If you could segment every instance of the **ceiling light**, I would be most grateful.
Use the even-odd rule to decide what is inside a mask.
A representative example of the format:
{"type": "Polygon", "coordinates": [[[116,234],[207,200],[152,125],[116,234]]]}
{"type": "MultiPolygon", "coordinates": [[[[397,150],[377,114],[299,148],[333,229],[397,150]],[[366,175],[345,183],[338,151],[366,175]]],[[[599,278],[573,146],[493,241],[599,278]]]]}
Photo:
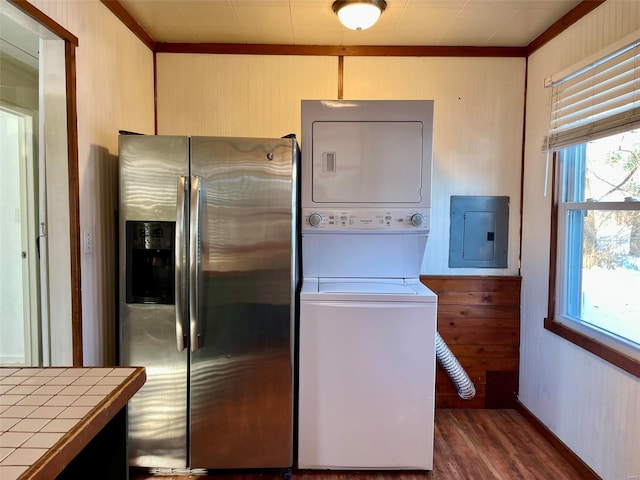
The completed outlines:
{"type": "Polygon", "coordinates": [[[344,26],[353,30],[363,30],[368,28],[375,24],[381,14],[386,8],[387,4],[385,0],[336,0],[332,6],[333,11],[338,15],[339,19],[344,26]]]}

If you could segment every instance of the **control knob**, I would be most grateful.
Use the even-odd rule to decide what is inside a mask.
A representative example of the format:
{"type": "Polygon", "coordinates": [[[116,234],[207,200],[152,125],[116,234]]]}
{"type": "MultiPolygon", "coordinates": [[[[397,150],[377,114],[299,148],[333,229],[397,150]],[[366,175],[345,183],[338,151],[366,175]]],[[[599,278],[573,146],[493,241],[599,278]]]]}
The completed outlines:
{"type": "Polygon", "coordinates": [[[417,213],[412,215],[410,219],[410,223],[415,227],[419,227],[423,225],[425,221],[424,215],[420,213],[417,213]]]}
{"type": "Polygon", "coordinates": [[[311,213],[313,214],[309,215],[308,220],[309,224],[313,227],[318,227],[322,222],[322,215],[318,213],[311,213]]]}

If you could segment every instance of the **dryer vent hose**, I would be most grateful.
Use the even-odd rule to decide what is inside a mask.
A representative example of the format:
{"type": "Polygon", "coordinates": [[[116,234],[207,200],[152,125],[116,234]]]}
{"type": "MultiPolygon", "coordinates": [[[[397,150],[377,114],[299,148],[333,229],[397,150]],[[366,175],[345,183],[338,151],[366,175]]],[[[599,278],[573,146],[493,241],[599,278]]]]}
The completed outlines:
{"type": "Polygon", "coordinates": [[[464,369],[449,348],[438,332],[436,332],[436,355],[437,359],[457,388],[459,397],[465,400],[471,400],[475,395],[476,391],[473,383],[464,369]]]}

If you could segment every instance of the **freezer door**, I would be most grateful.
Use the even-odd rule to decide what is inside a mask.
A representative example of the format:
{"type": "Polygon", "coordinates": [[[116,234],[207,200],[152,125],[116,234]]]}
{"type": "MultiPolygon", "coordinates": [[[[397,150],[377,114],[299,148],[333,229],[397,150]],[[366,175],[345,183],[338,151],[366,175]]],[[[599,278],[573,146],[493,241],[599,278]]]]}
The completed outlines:
{"type": "Polygon", "coordinates": [[[127,277],[136,283],[134,287],[142,289],[139,283],[147,276],[161,275],[164,279],[155,279],[157,284],[171,284],[183,288],[183,281],[169,281],[165,278],[167,269],[151,265],[143,265],[145,261],[158,263],[166,257],[181,260],[180,250],[164,257],[155,254],[154,243],[165,248],[169,243],[175,248],[175,239],[165,237],[180,230],[177,212],[178,184],[181,177],[188,178],[188,137],[120,136],[120,192],[119,221],[120,247],[119,360],[121,365],[145,366],[147,378],[146,383],[129,402],[128,417],[130,462],[133,466],[162,468],[185,468],[187,464],[187,382],[188,350],[178,350],[175,303],[180,300],[180,295],[168,295],[170,300],[156,304],[150,295],[126,296],[127,277]],[[128,272],[128,268],[136,268],[135,276],[128,272]],[[131,261],[139,253],[139,261],[131,261]]]}
{"type": "Polygon", "coordinates": [[[297,149],[294,139],[270,140],[196,137],[192,141],[192,175],[197,177],[198,192],[199,216],[191,224],[199,226],[199,234],[194,240],[197,250],[195,299],[198,311],[192,326],[198,330],[191,337],[190,426],[191,430],[190,464],[192,468],[224,469],[247,468],[284,468],[292,466],[292,348],[294,281],[295,161],[297,149]]]}

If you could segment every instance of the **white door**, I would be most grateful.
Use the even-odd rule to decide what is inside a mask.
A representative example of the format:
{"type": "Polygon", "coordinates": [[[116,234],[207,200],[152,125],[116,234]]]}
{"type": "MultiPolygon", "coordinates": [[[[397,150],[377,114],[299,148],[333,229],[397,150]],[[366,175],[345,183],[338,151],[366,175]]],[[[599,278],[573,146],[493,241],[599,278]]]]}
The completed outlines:
{"type": "Polygon", "coordinates": [[[0,107],[0,153],[2,173],[0,177],[0,228],[3,233],[0,237],[0,256],[1,260],[0,285],[0,363],[7,365],[40,365],[39,264],[37,244],[38,228],[37,208],[35,198],[36,191],[33,140],[33,118],[17,109],[0,107]]]}
{"type": "Polygon", "coordinates": [[[435,374],[435,351],[436,305],[423,303],[383,302],[338,302],[302,300],[300,309],[299,433],[298,466],[302,468],[337,469],[432,469],[435,374]]]}

